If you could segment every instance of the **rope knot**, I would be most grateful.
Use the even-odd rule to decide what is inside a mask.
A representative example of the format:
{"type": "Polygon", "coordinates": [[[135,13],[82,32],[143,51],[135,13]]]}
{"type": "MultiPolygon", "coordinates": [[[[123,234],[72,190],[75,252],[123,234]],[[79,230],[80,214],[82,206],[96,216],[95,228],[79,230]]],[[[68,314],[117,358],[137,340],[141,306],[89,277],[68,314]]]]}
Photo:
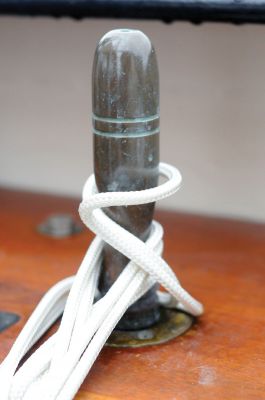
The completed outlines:
{"type": "Polygon", "coordinates": [[[178,302],[178,306],[196,316],[203,312],[203,306],[182,288],[174,273],[161,256],[163,245],[163,230],[159,222],[153,221],[149,238],[144,242],[117,224],[106,215],[102,208],[114,206],[123,206],[152,203],[169,196],[179,189],[181,182],[181,175],[177,169],[165,163],[159,163],[159,173],[167,178],[166,182],[157,187],[141,191],[98,193],[93,174],[88,179],[83,190],[83,199],[79,207],[80,217],[86,226],[97,235],[92,242],[75,277],[67,278],[53,286],[45,295],[27,322],[0,368],[3,400],[31,400],[35,398],[42,400],[69,400],[73,399],[107,339],[129,306],[142,296],[157,280],[178,302]],[[107,243],[127,257],[130,261],[103,298],[97,299],[97,288],[102,258],[103,243],[107,243]],[[36,350],[16,373],[16,370],[20,361],[26,353],[59,316],[63,312],[62,320],[58,331],[36,350]]]}

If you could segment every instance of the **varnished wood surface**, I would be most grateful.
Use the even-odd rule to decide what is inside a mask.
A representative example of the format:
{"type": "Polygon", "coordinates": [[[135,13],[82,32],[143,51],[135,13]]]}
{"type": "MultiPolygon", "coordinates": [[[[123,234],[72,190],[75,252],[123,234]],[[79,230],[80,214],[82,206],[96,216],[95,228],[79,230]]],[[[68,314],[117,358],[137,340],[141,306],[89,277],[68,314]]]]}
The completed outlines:
{"type": "MultiPolygon", "coordinates": [[[[123,399],[156,400],[234,400],[238,399],[265,400],[265,225],[188,215],[159,212],[156,218],[163,223],[165,231],[165,258],[178,275],[183,285],[205,305],[205,314],[188,334],[163,345],[139,349],[104,349],[77,396],[77,400],[119,400],[123,399]]],[[[52,213],[69,212],[76,215],[78,201],[69,199],[11,191],[1,189],[0,194],[0,310],[18,313],[22,318],[18,323],[0,334],[0,359],[4,357],[27,318],[44,292],[58,280],[75,272],[93,235],[86,230],[82,234],[66,239],[53,239],[39,235],[35,226],[52,213]]]]}

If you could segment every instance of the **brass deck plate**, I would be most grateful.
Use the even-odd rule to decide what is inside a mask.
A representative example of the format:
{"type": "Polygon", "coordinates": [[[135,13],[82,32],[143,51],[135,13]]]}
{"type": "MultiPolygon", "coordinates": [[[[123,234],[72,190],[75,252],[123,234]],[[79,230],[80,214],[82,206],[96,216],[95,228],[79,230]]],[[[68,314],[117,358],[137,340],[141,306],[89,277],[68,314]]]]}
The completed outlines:
{"type": "Polygon", "coordinates": [[[140,347],[160,344],[164,343],[181,335],[191,328],[194,321],[193,317],[179,310],[161,307],[161,318],[159,322],[150,328],[141,330],[129,331],[114,330],[110,336],[106,344],[107,346],[116,347],[140,347]]]}

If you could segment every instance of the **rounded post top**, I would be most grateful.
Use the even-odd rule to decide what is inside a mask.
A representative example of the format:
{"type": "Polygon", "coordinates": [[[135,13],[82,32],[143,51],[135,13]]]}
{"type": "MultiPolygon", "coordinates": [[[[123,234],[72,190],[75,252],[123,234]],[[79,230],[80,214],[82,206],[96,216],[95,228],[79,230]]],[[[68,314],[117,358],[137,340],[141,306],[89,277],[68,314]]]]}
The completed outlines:
{"type": "Polygon", "coordinates": [[[131,29],[116,29],[105,34],[99,42],[96,49],[93,68],[93,113],[97,118],[122,119],[139,119],[158,116],[159,112],[159,83],[158,70],[156,56],[153,46],[148,37],[142,31],[131,29]]]}

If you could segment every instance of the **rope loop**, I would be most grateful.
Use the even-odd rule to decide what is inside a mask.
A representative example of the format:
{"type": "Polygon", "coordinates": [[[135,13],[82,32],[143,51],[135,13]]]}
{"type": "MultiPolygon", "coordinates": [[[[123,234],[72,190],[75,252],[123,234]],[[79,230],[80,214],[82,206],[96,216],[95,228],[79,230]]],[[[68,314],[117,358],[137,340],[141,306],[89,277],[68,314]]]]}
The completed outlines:
{"type": "MultiPolygon", "coordinates": [[[[161,200],[175,193],[181,186],[181,175],[177,169],[165,163],[160,163],[159,168],[160,174],[167,178],[166,182],[154,188],[140,191],[97,193],[94,175],[90,176],[84,186],[83,199],[79,207],[80,217],[86,226],[96,234],[75,276],[64,279],[55,285],[46,293],[25,325],[6,358],[0,366],[0,375],[2,400],[69,400],[73,399],[109,336],[129,306],[150,289],[158,281],[178,302],[178,307],[196,316],[201,315],[204,307],[182,288],[174,273],[161,256],[163,245],[163,229],[158,222],[153,221],[150,236],[145,243],[110,219],[102,210],[106,207],[145,204],[161,200]],[[107,243],[127,257],[130,261],[104,297],[98,298],[97,288],[102,258],[103,243],[107,243]],[[30,356],[24,364],[16,371],[19,363],[25,354],[63,312],[63,316],[58,331],[54,334],[30,356]]],[[[161,298],[166,295],[159,293],[161,298]]]]}

